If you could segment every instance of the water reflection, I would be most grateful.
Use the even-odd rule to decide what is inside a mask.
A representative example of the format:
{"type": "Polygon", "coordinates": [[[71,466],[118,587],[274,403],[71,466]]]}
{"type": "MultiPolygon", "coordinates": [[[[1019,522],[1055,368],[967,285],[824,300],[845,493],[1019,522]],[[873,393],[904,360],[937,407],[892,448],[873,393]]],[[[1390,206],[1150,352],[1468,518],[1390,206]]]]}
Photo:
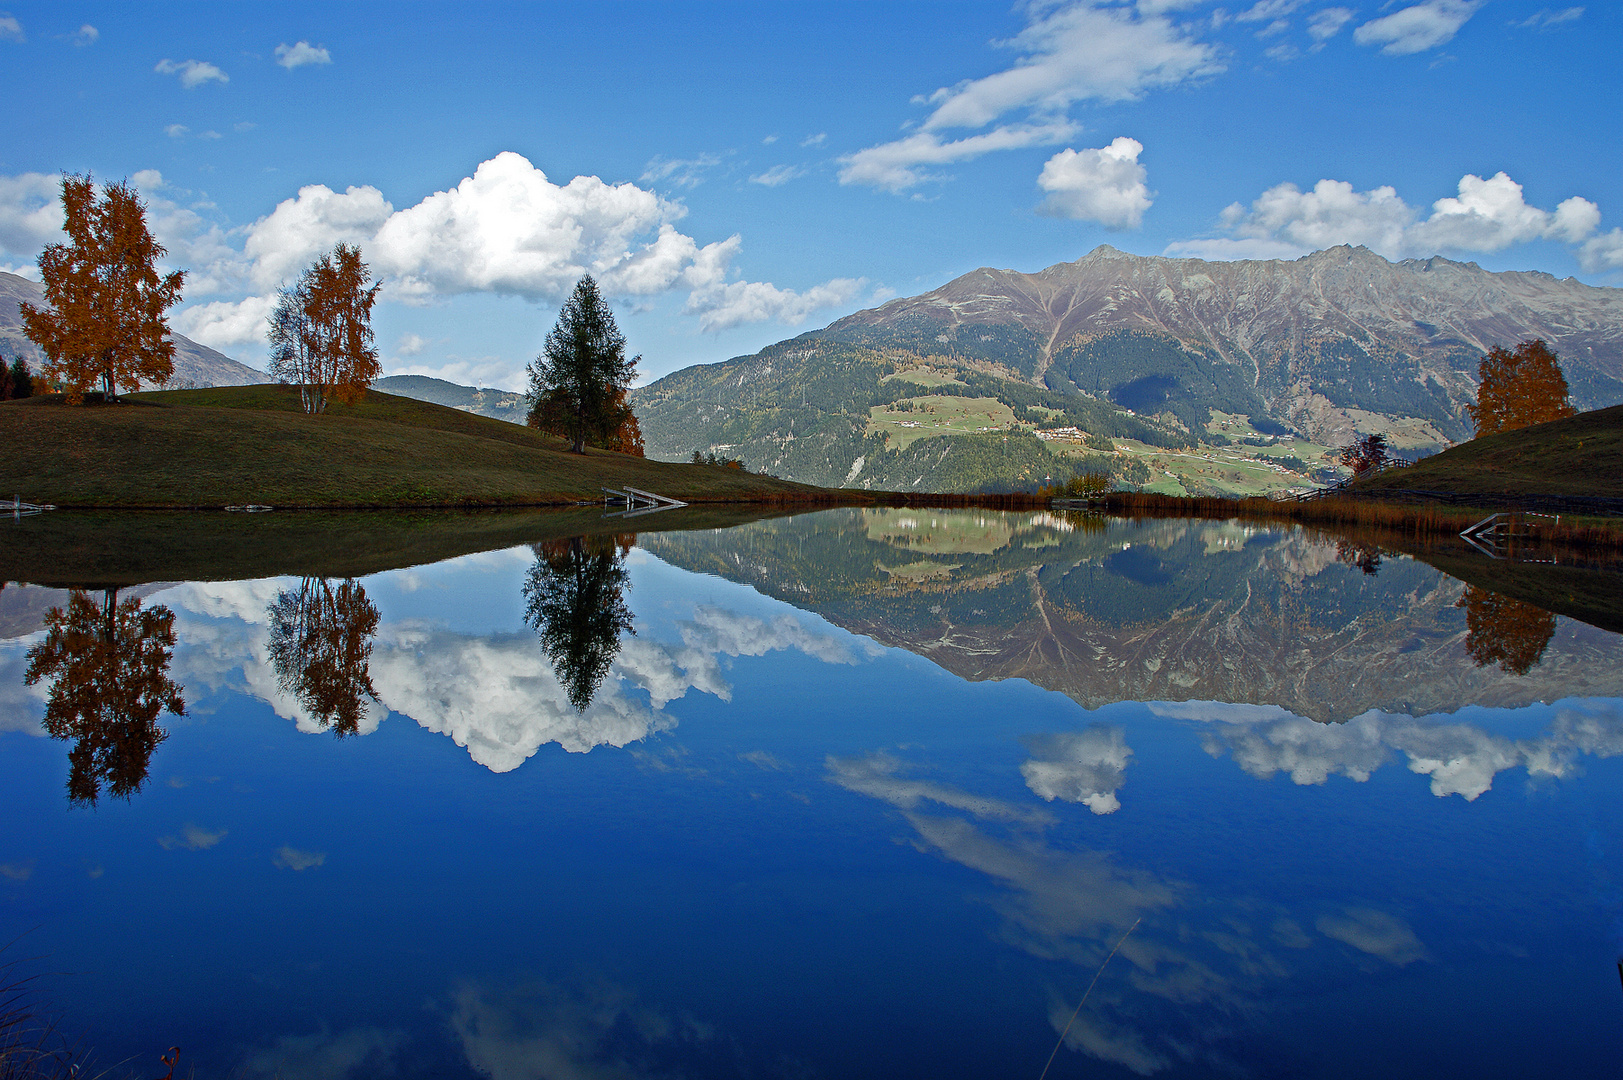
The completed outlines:
{"type": "Polygon", "coordinates": [[[1502,671],[1519,676],[1525,675],[1539,664],[1556,630],[1556,617],[1544,609],[1468,584],[1457,605],[1465,609],[1467,617],[1466,649],[1479,668],[1496,663],[1502,671]]]}
{"type": "Polygon", "coordinates": [[[66,608],[54,607],[45,614],[46,638],[29,650],[25,682],[30,685],[49,679],[50,687],[42,726],[52,738],[75,741],[69,755],[68,795],[71,802],[95,807],[104,786],[109,796],[127,799],[139,792],[146,781],[152,753],[168,734],[156,723],[162,711],[183,715],[182,687],[167,676],[175,643],[174,614],[163,604],[143,610],[140,598],[118,601],[116,589],[107,589],[99,604],[84,590],[73,590],[66,608]]]}
{"type": "Polygon", "coordinates": [[[322,728],[329,728],[339,737],[354,735],[367,711],[366,702],[379,700],[368,669],[380,613],[360,584],[348,578],[335,588],[327,578],[304,578],[297,589],[280,591],[267,609],[269,656],[281,691],[295,699],[322,728]]]}
{"type": "Polygon", "coordinates": [[[637,539],[635,535],[579,537],[535,545],[536,559],[524,582],[525,620],[536,632],[571,703],[577,711],[584,714],[620,649],[621,633],[634,632],[632,613],[623,596],[630,581],[624,559],[637,539]]]}

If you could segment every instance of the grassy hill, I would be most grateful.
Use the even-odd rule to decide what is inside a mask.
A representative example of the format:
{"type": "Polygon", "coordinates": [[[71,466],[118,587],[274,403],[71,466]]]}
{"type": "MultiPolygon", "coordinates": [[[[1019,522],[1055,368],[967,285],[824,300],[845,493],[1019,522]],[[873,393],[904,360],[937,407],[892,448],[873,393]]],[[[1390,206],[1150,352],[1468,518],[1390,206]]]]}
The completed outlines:
{"type": "Polygon", "coordinates": [[[1409,468],[1392,470],[1354,485],[1360,493],[1403,488],[1471,494],[1490,494],[1623,497],[1623,405],[1583,413],[1566,419],[1475,439],[1424,459],[1409,468]]]}
{"type": "Polygon", "coordinates": [[[821,489],[728,468],[666,463],[592,449],[584,456],[568,453],[562,440],[513,424],[417,400],[372,392],[353,406],[332,405],[323,416],[304,415],[294,387],[264,385],[130,394],[119,404],[69,407],[53,396],[0,403],[0,491],[30,501],[68,507],[181,508],[259,503],[279,507],[364,507],[546,505],[602,498],[601,487],[630,485],[690,502],[765,501],[817,497],[821,489]]]}

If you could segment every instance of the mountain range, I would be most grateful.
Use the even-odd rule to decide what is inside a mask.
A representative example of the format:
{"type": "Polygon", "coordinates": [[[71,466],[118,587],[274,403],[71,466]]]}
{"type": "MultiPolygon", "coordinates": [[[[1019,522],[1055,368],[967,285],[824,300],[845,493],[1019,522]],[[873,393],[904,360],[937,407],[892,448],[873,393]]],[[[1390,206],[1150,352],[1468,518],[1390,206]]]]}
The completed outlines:
{"type": "Polygon", "coordinates": [[[1493,347],[1541,337],[1560,354],[1575,404],[1583,410],[1623,402],[1623,289],[1596,287],[1538,272],[1495,272],[1439,257],[1393,263],[1362,247],[1335,247],[1299,259],[1225,262],[1134,256],[1103,245],[1081,259],[1032,273],[983,267],[920,296],[896,299],[747,356],[679,371],[632,393],[651,456],[680,458],[697,449],[724,448],[747,464],[808,482],[927,487],[948,459],[1010,447],[1000,468],[990,463],[980,487],[1020,486],[1065,465],[1030,436],[1063,427],[1101,447],[1114,438],[1192,450],[1230,445],[1234,436],[1294,439],[1323,451],[1376,431],[1420,454],[1468,437],[1478,359],[1493,347]],[[943,395],[1001,402],[1009,418],[987,405],[984,431],[943,432],[925,444],[886,439],[901,412],[943,395]]]}
{"type": "MultiPolygon", "coordinates": [[[[167,387],[176,389],[200,387],[248,385],[272,381],[267,375],[177,333],[171,333],[170,338],[175,343],[174,370],[167,387]]],[[[19,305],[24,301],[39,307],[45,306],[44,289],[41,284],[14,274],[0,273],[0,353],[10,360],[21,355],[35,372],[41,369],[44,358],[37,345],[25,336],[19,305]]]]}
{"type": "Polygon", "coordinates": [[[476,388],[422,375],[397,375],[377,379],[371,387],[382,392],[441,405],[480,415],[522,424],[527,422],[528,402],[524,394],[492,388],[476,388]]]}

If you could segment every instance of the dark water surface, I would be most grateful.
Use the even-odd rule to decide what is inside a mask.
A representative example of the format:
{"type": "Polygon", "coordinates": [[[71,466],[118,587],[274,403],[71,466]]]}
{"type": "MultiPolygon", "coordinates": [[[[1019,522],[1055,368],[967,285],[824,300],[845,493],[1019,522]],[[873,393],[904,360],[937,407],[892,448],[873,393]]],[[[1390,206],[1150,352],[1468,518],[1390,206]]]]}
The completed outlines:
{"type": "Polygon", "coordinates": [[[1184,520],[1136,524],[1025,513],[837,510],[719,530],[547,542],[345,581],[295,578],[172,584],[73,594],[12,585],[0,593],[0,930],[45,973],[39,988],[104,1066],[130,1057],[146,1077],[171,1044],[198,1077],[1037,1077],[1111,947],[1122,942],[1067,1034],[1048,1076],[1384,1077],[1610,1075],[1623,1058],[1623,637],[1455,582],[1426,564],[1283,531],[1184,520]]]}

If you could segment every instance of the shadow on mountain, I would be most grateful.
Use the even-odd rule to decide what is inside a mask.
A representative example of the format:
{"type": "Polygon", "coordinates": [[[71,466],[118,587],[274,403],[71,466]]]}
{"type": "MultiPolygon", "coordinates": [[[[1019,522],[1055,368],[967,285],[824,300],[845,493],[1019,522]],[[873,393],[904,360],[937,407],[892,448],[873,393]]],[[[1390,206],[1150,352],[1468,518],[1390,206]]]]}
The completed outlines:
{"type": "Polygon", "coordinates": [[[162,604],[143,610],[139,598],[118,602],[116,589],[107,589],[99,605],[85,590],[73,590],[66,607],[54,607],[45,614],[46,638],[29,650],[25,682],[50,681],[43,726],[52,738],[73,741],[67,787],[70,803],[95,807],[102,793],[127,800],[140,791],[147,779],[152,753],[168,735],[156,722],[163,711],[183,716],[182,688],[167,676],[176,639],[173,612],[162,604]]]}
{"type": "Polygon", "coordinates": [[[633,632],[633,615],[623,596],[630,581],[624,558],[636,540],[635,534],[577,537],[534,545],[536,560],[528,573],[522,590],[525,601],[525,621],[534,629],[573,707],[584,714],[618,652],[622,633],[633,632]]]}
{"type": "Polygon", "coordinates": [[[268,649],[280,690],[293,698],[324,728],[341,737],[356,734],[369,703],[378,699],[368,668],[380,614],[360,584],[349,578],[335,586],[325,578],[305,578],[296,590],[281,590],[266,610],[269,624],[268,649]]]}

